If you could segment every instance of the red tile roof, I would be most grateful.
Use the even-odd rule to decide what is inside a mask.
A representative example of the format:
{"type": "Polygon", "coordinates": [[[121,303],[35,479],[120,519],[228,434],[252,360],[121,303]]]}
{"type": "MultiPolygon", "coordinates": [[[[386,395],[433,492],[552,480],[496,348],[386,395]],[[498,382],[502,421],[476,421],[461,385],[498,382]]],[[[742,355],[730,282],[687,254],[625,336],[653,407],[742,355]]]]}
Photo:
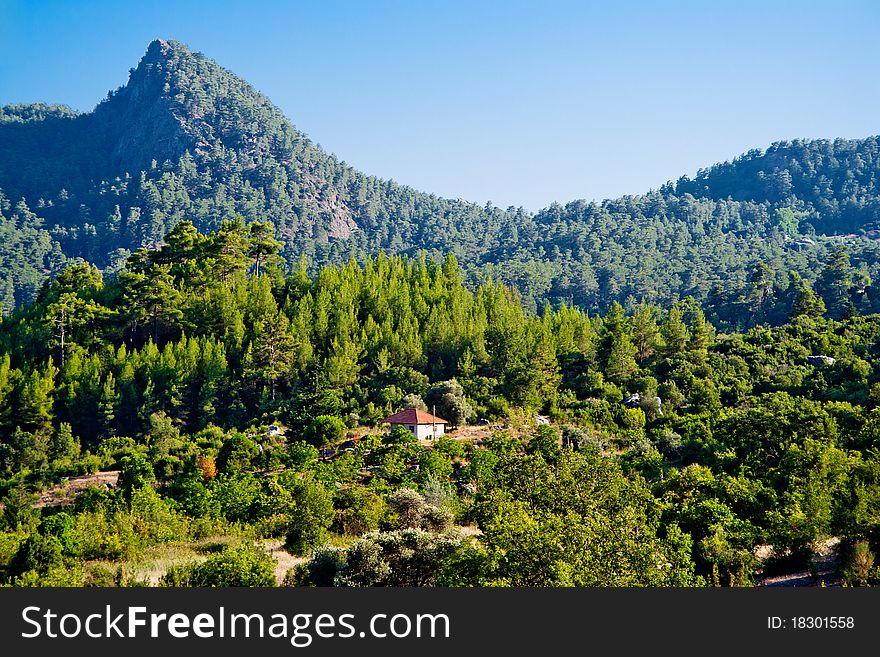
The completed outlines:
{"type": "Polygon", "coordinates": [[[446,420],[432,415],[424,411],[413,408],[408,408],[383,419],[382,423],[419,425],[430,424],[449,424],[446,420]]]}

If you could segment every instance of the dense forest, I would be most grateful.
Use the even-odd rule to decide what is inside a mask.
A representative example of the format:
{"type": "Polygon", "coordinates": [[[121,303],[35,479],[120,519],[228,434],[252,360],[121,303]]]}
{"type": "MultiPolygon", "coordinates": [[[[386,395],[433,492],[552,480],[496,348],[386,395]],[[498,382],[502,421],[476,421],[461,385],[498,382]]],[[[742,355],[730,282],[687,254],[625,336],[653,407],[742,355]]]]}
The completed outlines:
{"type": "Polygon", "coordinates": [[[851,302],[862,314],[880,311],[871,283],[880,268],[877,177],[880,162],[877,139],[781,142],[642,195],[598,202],[576,201],[533,213],[444,199],[359,173],[309,140],[264,96],[213,61],[175,41],[153,41],[126,85],[110,93],[91,113],[80,114],[60,105],[16,105],[0,108],[0,229],[7,238],[0,243],[0,303],[6,312],[24,301],[34,301],[40,282],[59,272],[67,260],[86,259],[108,275],[119,271],[133,251],[161,244],[163,236],[185,218],[203,232],[215,231],[230,217],[240,216],[248,223],[272,221],[286,272],[296,272],[303,256],[312,277],[326,264],[343,265],[353,259],[362,265],[378,253],[442,259],[449,253],[457,258],[468,290],[496,280],[517,289],[527,310],[538,313],[546,303],[604,313],[617,301],[630,313],[643,301],[665,308],[690,296],[699,301],[711,322],[729,331],[784,322],[802,280],[821,288],[817,273],[838,246],[847,246],[853,269],[851,302]]]}
{"type": "Polygon", "coordinates": [[[308,140],[264,95],[211,60],[174,41],[156,40],[123,85],[86,114],[56,104],[8,105],[0,114],[0,586],[751,586],[799,572],[811,581],[870,586],[880,581],[880,356],[880,211],[878,139],[780,142],[637,196],[554,205],[535,213],[441,198],[362,174],[308,140]],[[427,442],[382,419],[411,406],[447,419],[449,434],[427,442]]]}
{"type": "MultiPolygon", "coordinates": [[[[696,299],[686,298],[665,310],[643,303],[630,312],[615,302],[603,316],[561,305],[529,313],[514,289],[493,281],[469,290],[454,255],[440,260],[383,255],[309,273],[305,259],[287,275],[271,223],[228,220],[208,235],[183,220],[154,249],[139,249],[113,277],[84,262],[72,262],[0,325],[0,580],[12,585],[546,586],[659,586],[752,585],[771,572],[819,570],[817,555],[831,544],[838,556],[834,577],[854,586],[879,580],[873,557],[880,544],[880,315],[828,317],[827,302],[800,279],[785,324],[730,333],[715,328],[696,299]],[[429,408],[452,424],[448,436],[420,442],[404,429],[389,430],[380,420],[402,407],[429,408]],[[138,567],[164,549],[160,570],[151,577],[138,567]],[[280,553],[300,556],[278,575],[280,553]]],[[[839,249],[819,277],[831,287],[841,266],[851,275],[845,251],[839,249]]]]}

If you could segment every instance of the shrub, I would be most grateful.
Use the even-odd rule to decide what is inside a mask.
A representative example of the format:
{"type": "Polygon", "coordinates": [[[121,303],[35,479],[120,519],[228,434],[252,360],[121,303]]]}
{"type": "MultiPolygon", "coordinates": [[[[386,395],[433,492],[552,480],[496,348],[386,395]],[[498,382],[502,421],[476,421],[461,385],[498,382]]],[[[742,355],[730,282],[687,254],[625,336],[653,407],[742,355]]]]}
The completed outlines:
{"type": "Polygon", "coordinates": [[[429,533],[418,529],[371,533],[350,547],[345,554],[345,562],[335,577],[336,585],[357,587],[382,586],[410,587],[435,585],[446,564],[462,550],[463,544],[460,540],[429,533]]]}
{"type": "Polygon", "coordinates": [[[255,442],[243,435],[235,435],[225,440],[219,451],[215,467],[221,472],[231,474],[242,472],[250,469],[259,455],[259,450],[255,442]]]}
{"type": "Polygon", "coordinates": [[[19,545],[18,549],[11,559],[8,570],[14,578],[30,571],[40,574],[47,574],[51,569],[63,566],[63,545],[57,537],[50,535],[32,534],[19,545]]]}
{"type": "Polygon", "coordinates": [[[246,544],[232,548],[227,548],[202,563],[173,567],[160,580],[160,586],[223,587],[276,587],[275,569],[276,561],[257,546],[246,544]]]}
{"type": "Polygon", "coordinates": [[[314,446],[304,441],[294,441],[288,446],[287,453],[287,465],[292,468],[299,470],[305,469],[317,463],[319,458],[319,452],[314,446]]]}
{"type": "Polygon", "coordinates": [[[334,519],[333,500],[330,491],[310,474],[295,479],[290,486],[290,492],[294,505],[287,531],[286,547],[295,554],[304,554],[321,544],[334,519]]]}
{"type": "Polygon", "coordinates": [[[139,454],[132,454],[122,458],[120,462],[120,471],[118,484],[126,500],[130,502],[134,491],[148,486],[156,479],[151,465],[144,457],[139,454]]]}
{"type": "Polygon", "coordinates": [[[424,499],[419,493],[414,490],[406,488],[402,488],[391,495],[388,499],[388,505],[396,516],[395,526],[402,529],[420,527],[426,506],[424,499]]]}
{"type": "Polygon", "coordinates": [[[853,546],[843,572],[844,581],[851,586],[867,586],[874,569],[875,556],[871,549],[868,541],[858,541],[853,546]]]}
{"type": "Polygon", "coordinates": [[[74,518],[66,512],[61,512],[54,515],[44,518],[41,525],[41,531],[44,535],[56,537],[60,541],[64,556],[75,556],[79,554],[79,538],[76,530],[74,518]]]}
{"type": "Polygon", "coordinates": [[[334,503],[336,508],[333,526],[335,532],[358,536],[377,529],[386,511],[386,505],[383,499],[374,492],[362,486],[352,485],[341,489],[336,493],[334,503]]]}
{"type": "Polygon", "coordinates": [[[335,586],[337,576],[345,568],[345,552],[339,548],[328,546],[324,546],[315,550],[308,562],[299,565],[295,568],[290,570],[285,577],[282,586],[297,586],[330,587],[335,586]]]}

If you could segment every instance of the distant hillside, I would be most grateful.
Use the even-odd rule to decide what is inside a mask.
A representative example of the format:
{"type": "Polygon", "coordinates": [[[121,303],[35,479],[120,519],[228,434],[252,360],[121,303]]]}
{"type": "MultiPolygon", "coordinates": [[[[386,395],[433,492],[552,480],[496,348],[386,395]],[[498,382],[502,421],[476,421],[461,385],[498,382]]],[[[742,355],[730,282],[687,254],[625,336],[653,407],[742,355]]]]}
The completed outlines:
{"type": "MultiPolygon", "coordinates": [[[[617,300],[630,308],[643,299],[666,306],[690,294],[705,304],[715,322],[744,325],[785,319],[798,284],[790,272],[821,285],[817,277],[838,239],[808,235],[870,232],[877,220],[874,180],[877,172],[876,139],[853,142],[798,142],[752,153],[646,195],[594,203],[578,201],[532,214],[444,199],[360,173],[309,141],[265,96],[211,60],[174,41],[155,40],[124,86],[113,92],[90,113],[78,114],[63,106],[19,105],[0,109],[0,188],[13,207],[21,200],[43,220],[42,229],[63,258],[85,258],[112,274],[136,248],[157,244],[180,220],[189,219],[202,231],[216,230],[224,219],[240,216],[247,222],[271,220],[289,264],[305,255],[312,268],[381,252],[458,258],[471,286],[490,277],[516,286],[529,309],[565,302],[594,312],[617,300]]],[[[852,304],[858,311],[874,308],[868,282],[880,273],[880,247],[871,233],[845,238],[854,270],[852,304]]],[[[56,272],[57,262],[38,251],[13,267],[31,270],[25,286],[14,273],[6,273],[18,301],[33,298],[35,280],[56,272]]],[[[0,258],[10,248],[14,240],[0,245],[0,258]]]]}
{"type": "Polygon", "coordinates": [[[675,193],[705,198],[763,202],[786,205],[803,212],[802,221],[822,233],[834,234],[877,229],[880,222],[880,139],[874,137],[861,140],[802,140],[774,143],[766,151],[752,150],[731,162],[716,165],[697,174],[694,179],[682,178],[674,185],[675,193]]]}

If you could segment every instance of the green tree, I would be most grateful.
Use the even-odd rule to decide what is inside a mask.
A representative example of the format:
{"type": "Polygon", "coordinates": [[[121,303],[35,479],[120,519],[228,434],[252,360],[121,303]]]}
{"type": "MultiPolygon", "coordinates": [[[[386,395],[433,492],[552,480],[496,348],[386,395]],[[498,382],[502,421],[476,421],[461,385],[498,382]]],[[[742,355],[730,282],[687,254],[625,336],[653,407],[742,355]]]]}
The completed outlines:
{"type": "Polygon", "coordinates": [[[689,339],[687,327],[683,320],[681,310],[676,304],[669,311],[666,318],[661,324],[660,331],[663,340],[664,350],[664,354],[668,356],[684,353],[689,339]]]}
{"type": "Polygon", "coordinates": [[[643,303],[638,306],[633,314],[632,323],[633,342],[636,350],[635,357],[638,362],[642,363],[653,355],[659,342],[659,330],[657,324],[657,308],[643,303]]]}
{"type": "Polygon", "coordinates": [[[316,447],[323,447],[329,444],[333,444],[337,443],[345,436],[346,426],[342,420],[336,417],[327,415],[322,415],[313,419],[306,428],[304,435],[305,440],[316,447]]]}
{"type": "Polygon", "coordinates": [[[850,297],[850,290],[853,284],[854,271],[850,262],[849,251],[845,245],[837,244],[827,258],[816,282],[816,287],[824,302],[830,317],[840,319],[846,315],[852,305],[850,297]]]}
{"type": "Polygon", "coordinates": [[[622,307],[619,303],[614,303],[602,323],[602,328],[599,339],[599,355],[604,367],[605,376],[615,383],[621,383],[632,375],[638,368],[635,358],[637,351],[632,342],[630,327],[622,307]]]}
{"type": "Polygon", "coordinates": [[[808,282],[804,281],[796,272],[793,276],[793,286],[796,290],[796,295],[789,318],[794,319],[802,316],[816,318],[822,317],[826,311],[826,307],[822,298],[815,294],[808,282]]]}
{"type": "Polygon", "coordinates": [[[132,256],[129,267],[120,274],[120,281],[123,287],[123,306],[127,311],[131,331],[136,334],[142,326],[150,326],[152,339],[156,341],[167,331],[176,328],[183,315],[181,308],[181,294],[171,274],[171,264],[155,265],[150,263],[148,254],[142,250],[132,256]]]}
{"type": "Polygon", "coordinates": [[[466,397],[463,387],[454,379],[437,383],[428,390],[425,396],[425,404],[439,417],[446,420],[454,427],[464,425],[473,413],[473,409],[466,397]]]}
{"type": "Polygon", "coordinates": [[[256,443],[244,435],[236,434],[226,439],[219,450],[216,463],[218,470],[223,473],[232,474],[246,471],[252,468],[259,454],[259,449],[256,443]]]}
{"type": "Polygon", "coordinates": [[[135,492],[151,485],[155,478],[152,466],[141,454],[132,454],[122,458],[120,462],[120,470],[118,484],[124,495],[127,501],[131,501],[135,492]]]}
{"type": "Polygon", "coordinates": [[[290,332],[290,322],[282,312],[278,312],[275,317],[267,321],[257,320],[254,326],[254,339],[246,357],[245,364],[246,371],[260,381],[270,386],[270,400],[275,401],[277,384],[291,375],[294,369],[295,361],[295,341],[290,332]]]}
{"type": "Polygon", "coordinates": [[[290,492],[293,504],[286,536],[286,547],[295,554],[304,554],[317,547],[324,541],[326,534],[334,519],[333,496],[325,486],[308,473],[285,481],[285,486],[290,492]]]}
{"type": "Polygon", "coordinates": [[[275,230],[274,225],[269,222],[253,222],[249,228],[249,245],[247,253],[252,259],[254,263],[254,276],[259,277],[261,272],[261,267],[265,262],[270,261],[282,245],[281,243],[274,239],[275,230]]]}
{"type": "Polygon", "coordinates": [[[171,568],[161,580],[163,586],[218,587],[276,587],[276,581],[274,572],[276,563],[266,552],[254,545],[245,544],[239,547],[227,548],[198,565],[171,568]]]}

